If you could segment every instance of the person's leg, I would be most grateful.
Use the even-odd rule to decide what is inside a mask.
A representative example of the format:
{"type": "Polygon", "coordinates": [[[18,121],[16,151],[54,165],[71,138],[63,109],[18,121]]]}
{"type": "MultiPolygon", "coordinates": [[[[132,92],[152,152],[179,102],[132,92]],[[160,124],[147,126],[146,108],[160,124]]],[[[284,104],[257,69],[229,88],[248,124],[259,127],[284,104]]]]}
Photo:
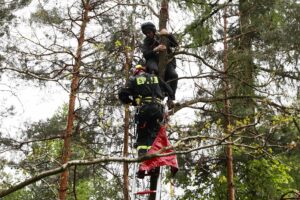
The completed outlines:
{"type": "Polygon", "coordinates": [[[138,128],[138,135],[137,144],[140,145],[151,146],[160,128],[160,122],[162,121],[163,117],[163,109],[162,105],[155,103],[150,103],[142,106],[139,113],[138,120],[139,121],[138,128]]]}
{"type": "Polygon", "coordinates": [[[147,72],[151,74],[155,74],[158,75],[159,73],[158,66],[158,62],[154,59],[150,59],[146,61],[146,66],[147,72]]]}
{"type": "MultiPolygon", "coordinates": [[[[152,144],[151,132],[152,128],[151,120],[149,120],[151,115],[151,112],[153,112],[151,105],[152,104],[144,104],[140,109],[139,113],[137,117],[138,124],[137,125],[137,139],[136,144],[137,142],[138,157],[143,156],[148,153],[147,152],[152,144]]],[[[145,171],[143,171],[139,170],[137,173],[137,177],[141,179],[143,179],[145,175],[145,171]]]]}
{"type": "Polygon", "coordinates": [[[163,106],[159,104],[155,103],[151,104],[149,104],[148,116],[147,125],[148,123],[147,129],[149,137],[149,146],[152,146],[152,144],[154,141],[159,131],[161,126],[160,122],[162,121],[163,117],[163,106]]]}
{"type": "MultiPolygon", "coordinates": [[[[143,116],[139,113],[137,116],[137,122],[138,120],[137,129],[137,135],[136,146],[139,158],[140,156],[144,156],[147,153],[148,149],[148,137],[147,137],[148,135],[146,127],[147,125],[146,121],[145,121],[143,116]]],[[[145,175],[145,171],[139,170],[138,169],[137,174],[136,172],[137,178],[143,179],[145,175]]]]}
{"type": "Polygon", "coordinates": [[[147,105],[142,105],[137,116],[137,122],[138,120],[137,129],[137,140],[136,140],[138,152],[139,156],[145,155],[150,145],[149,144],[149,135],[148,130],[149,124],[148,115],[149,109],[147,105]]]}
{"type": "Polygon", "coordinates": [[[165,80],[172,89],[174,93],[175,96],[177,88],[178,80],[178,75],[175,69],[176,67],[176,63],[174,62],[172,62],[168,64],[166,68],[165,75],[165,80]]]}
{"type": "MultiPolygon", "coordinates": [[[[138,157],[144,156],[147,152],[147,146],[145,145],[147,140],[146,136],[148,135],[145,132],[146,129],[142,127],[140,123],[138,124],[137,125],[137,139],[135,145],[137,149],[138,155],[138,157]]],[[[142,179],[143,179],[145,175],[145,171],[143,170],[138,170],[136,173],[137,178],[142,179]]]]}
{"type": "Polygon", "coordinates": [[[143,149],[147,149],[146,148],[142,148],[147,145],[147,139],[148,141],[147,136],[148,134],[146,130],[148,130],[143,126],[147,125],[144,123],[142,124],[137,124],[137,137],[136,144],[138,151],[139,156],[146,153],[147,152],[141,151],[139,150],[143,149]],[[144,152],[145,153],[140,153],[140,152],[144,152]]]}
{"type": "MultiPolygon", "coordinates": [[[[157,184],[159,176],[160,167],[158,167],[154,168],[151,172],[150,181],[150,190],[157,190],[157,184]]],[[[160,195],[156,193],[151,193],[149,197],[149,200],[155,200],[156,195],[160,195]]]]}
{"type": "Polygon", "coordinates": [[[153,112],[154,112],[152,107],[151,104],[145,104],[140,108],[139,117],[139,121],[142,122],[141,126],[143,129],[143,130],[140,137],[142,140],[143,141],[139,140],[141,145],[148,146],[148,147],[151,146],[151,136],[150,131],[152,126],[151,123],[151,116],[153,112]]]}
{"type": "MultiPolygon", "coordinates": [[[[140,116],[141,120],[146,122],[147,125],[143,131],[145,132],[144,137],[145,146],[151,146],[155,139],[158,132],[160,128],[160,123],[158,123],[162,120],[163,116],[163,109],[162,105],[154,103],[153,104],[151,103],[152,104],[147,104],[142,107],[140,112],[140,116]]],[[[156,190],[157,182],[159,174],[159,167],[155,168],[149,172],[151,174],[150,179],[150,190],[156,190]]],[[[155,192],[154,194],[150,194],[149,199],[150,200],[155,200],[155,192]]],[[[144,177],[144,172],[140,172],[138,175],[139,178],[139,174],[141,178],[144,177]]]]}

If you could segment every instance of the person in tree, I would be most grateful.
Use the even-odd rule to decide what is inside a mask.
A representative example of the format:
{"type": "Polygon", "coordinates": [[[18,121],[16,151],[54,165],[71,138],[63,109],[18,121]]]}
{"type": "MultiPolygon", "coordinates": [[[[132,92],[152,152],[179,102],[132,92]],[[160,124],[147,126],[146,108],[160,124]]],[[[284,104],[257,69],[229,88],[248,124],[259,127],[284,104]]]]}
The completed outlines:
{"type": "Polygon", "coordinates": [[[146,72],[146,68],[141,65],[138,65],[133,68],[133,75],[126,86],[120,89],[118,96],[120,101],[125,104],[131,104],[135,106],[139,106],[139,110],[136,117],[137,123],[137,147],[140,154],[146,153],[146,151],[152,144],[161,125],[160,123],[163,119],[164,110],[162,102],[165,97],[168,97],[168,101],[172,101],[174,98],[174,94],[172,90],[169,85],[168,85],[155,74],[151,74],[146,72]]]}
{"type": "Polygon", "coordinates": [[[178,43],[173,35],[167,33],[167,30],[163,30],[165,34],[166,36],[167,34],[167,44],[165,45],[161,44],[160,40],[160,36],[157,33],[155,25],[151,22],[146,22],[141,25],[141,29],[143,33],[146,37],[143,42],[142,49],[143,57],[145,58],[147,71],[150,73],[154,73],[158,75],[159,52],[167,50],[168,58],[168,63],[166,67],[164,79],[164,81],[168,82],[174,93],[174,97],[177,89],[178,78],[178,75],[175,69],[176,69],[176,62],[175,57],[171,56],[172,54],[172,48],[178,47],[178,43]]]}
{"type": "MultiPolygon", "coordinates": [[[[169,85],[168,85],[155,74],[151,74],[146,72],[146,68],[140,65],[138,65],[133,68],[133,75],[126,86],[120,89],[118,96],[120,101],[125,104],[131,104],[139,107],[136,117],[137,131],[137,136],[136,147],[138,151],[139,156],[145,155],[150,148],[156,137],[158,132],[159,132],[164,115],[164,108],[162,104],[162,100],[167,96],[168,97],[168,101],[172,101],[174,98],[174,94],[172,90],[169,85]]],[[[155,190],[159,173],[159,166],[150,172],[150,190],[155,190]]],[[[140,178],[144,178],[145,171],[139,171],[137,175],[139,179],[140,178]]],[[[150,194],[149,199],[155,199],[155,194],[150,194]]]]}

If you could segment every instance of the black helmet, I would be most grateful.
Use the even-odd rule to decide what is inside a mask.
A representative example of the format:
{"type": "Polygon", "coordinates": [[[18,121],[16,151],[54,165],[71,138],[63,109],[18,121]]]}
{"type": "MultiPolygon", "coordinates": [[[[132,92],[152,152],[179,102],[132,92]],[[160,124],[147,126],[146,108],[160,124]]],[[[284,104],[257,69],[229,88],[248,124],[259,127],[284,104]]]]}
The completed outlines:
{"type": "Polygon", "coordinates": [[[141,27],[142,32],[145,34],[147,30],[152,30],[150,31],[156,32],[156,28],[154,24],[151,22],[146,22],[142,24],[141,27]]]}

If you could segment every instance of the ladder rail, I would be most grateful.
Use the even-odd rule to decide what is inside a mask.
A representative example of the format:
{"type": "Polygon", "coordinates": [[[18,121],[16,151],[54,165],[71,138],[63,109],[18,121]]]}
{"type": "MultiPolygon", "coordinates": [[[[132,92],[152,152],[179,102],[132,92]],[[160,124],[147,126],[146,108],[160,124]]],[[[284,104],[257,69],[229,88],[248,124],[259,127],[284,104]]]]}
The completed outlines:
{"type": "Polygon", "coordinates": [[[161,200],[162,187],[162,183],[163,167],[160,167],[156,190],[153,191],[146,187],[150,187],[150,176],[145,176],[144,179],[138,179],[136,174],[137,172],[139,163],[134,163],[133,172],[132,186],[131,193],[130,198],[131,196],[131,200],[138,200],[142,198],[143,195],[148,196],[152,193],[156,193],[155,200],[161,200]]]}
{"type": "Polygon", "coordinates": [[[156,192],[156,196],[155,200],[161,200],[162,185],[161,182],[162,182],[162,178],[163,166],[161,166],[159,172],[158,181],[157,179],[157,184],[156,189],[157,187],[156,192]]]}
{"type": "MultiPolygon", "coordinates": [[[[136,196],[140,195],[139,196],[147,194],[149,194],[149,195],[154,192],[156,193],[155,198],[155,200],[161,200],[162,186],[163,166],[160,166],[158,179],[157,180],[156,191],[151,191],[150,189],[150,178],[145,176],[143,180],[137,178],[137,173],[139,169],[139,163],[134,163],[133,170],[133,177],[131,187],[131,200],[137,200],[141,199],[136,196]],[[144,189],[144,191],[138,191],[138,186],[140,186],[143,185],[144,189]],[[149,189],[147,190],[145,190],[145,185],[148,185],[149,189]],[[148,184],[143,183],[148,180],[148,184]],[[142,183],[141,185],[140,183],[141,181],[142,183]]],[[[164,102],[164,114],[163,119],[161,123],[162,125],[168,122],[168,111],[167,104],[168,103],[164,102]]],[[[137,129],[136,127],[137,123],[136,116],[139,112],[139,108],[137,108],[135,113],[134,120],[134,134],[135,140],[137,137],[137,129]]],[[[138,154],[136,151],[136,155],[138,156],[138,154]]],[[[133,149],[135,148],[133,144],[133,149]]]]}
{"type": "Polygon", "coordinates": [[[135,194],[137,190],[137,186],[136,183],[137,185],[136,181],[137,182],[136,178],[137,180],[136,173],[137,163],[134,163],[133,170],[133,177],[131,186],[132,186],[131,194],[130,197],[131,195],[131,200],[136,200],[135,196],[136,198],[136,195],[135,194]]]}

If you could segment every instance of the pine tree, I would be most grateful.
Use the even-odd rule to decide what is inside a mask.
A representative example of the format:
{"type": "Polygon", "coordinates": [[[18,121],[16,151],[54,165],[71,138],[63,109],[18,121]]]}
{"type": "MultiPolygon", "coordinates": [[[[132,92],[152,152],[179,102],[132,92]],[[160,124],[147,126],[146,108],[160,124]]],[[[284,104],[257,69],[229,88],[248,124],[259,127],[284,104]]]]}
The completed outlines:
{"type": "MultiPolygon", "coordinates": [[[[229,128],[233,133],[233,141],[238,141],[234,146],[234,166],[237,193],[235,197],[243,199],[264,198],[269,195],[268,199],[278,197],[285,192],[284,183],[288,182],[293,190],[291,177],[295,174],[288,174],[289,167],[283,165],[277,168],[273,165],[270,157],[265,161],[260,157],[268,157],[268,148],[273,145],[277,146],[277,142],[269,140],[268,130],[272,131],[272,125],[266,123],[269,119],[268,115],[281,114],[292,116],[299,111],[288,113],[285,112],[291,108],[289,103],[277,102],[276,95],[280,96],[284,94],[281,89],[288,87],[295,88],[294,82],[298,80],[297,76],[294,76],[297,71],[297,51],[294,51],[294,44],[289,43],[289,40],[282,40],[288,32],[285,28],[290,27],[292,38],[296,35],[294,31],[298,30],[296,24],[298,4],[294,1],[228,1],[228,15],[231,19],[228,29],[229,38],[228,59],[229,57],[228,76],[230,92],[226,98],[230,103],[230,116],[232,124],[229,128]],[[259,198],[257,193],[244,192],[251,189],[249,185],[239,184],[245,176],[251,177],[250,173],[246,175],[240,169],[243,165],[247,170],[247,161],[251,162],[253,158],[258,160],[257,165],[267,162],[268,170],[273,169],[282,174],[282,179],[278,179],[274,176],[270,177],[269,182],[277,180],[270,185],[274,189],[257,186],[255,190],[260,187],[264,190],[259,198]],[[255,147],[255,151],[249,150],[251,146],[255,147]],[[274,92],[274,85],[277,89],[277,93],[274,92]],[[262,125],[265,129],[260,129],[262,125]]],[[[208,78],[206,82],[217,86],[211,100],[216,102],[211,110],[207,105],[202,117],[206,122],[200,121],[198,130],[204,133],[203,125],[210,127],[212,134],[217,136],[215,128],[219,126],[219,120],[226,114],[222,112],[224,105],[217,99],[222,97],[220,88],[212,81],[221,76],[220,85],[224,80],[218,66],[222,58],[220,53],[208,47],[217,43],[223,38],[213,38],[207,30],[217,27],[216,35],[222,37],[224,32],[212,20],[219,21],[223,4],[212,2],[195,1],[191,3],[185,5],[193,9],[198,13],[203,13],[192,22],[186,31],[192,38],[193,43],[187,47],[194,48],[194,53],[189,52],[185,55],[192,55],[199,60],[202,67],[206,66],[211,69],[212,82],[208,78]],[[215,59],[214,66],[208,65],[215,59]]],[[[221,152],[215,151],[208,151],[208,156],[199,156],[196,161],[191,159],[191,163],[199,163],[200,167],[195,167],[199,180],[194,185],[201,194],[192,194],[188,192],[185,196],[190,198],[219,199],[226,199],[224,172],[224,162],[223,149],[220,147],[221,152]],[[210,188],[210,193],[208,194],[205,188],[210,188]],[[219,174],[216,178],[210,174],[219,174]]],[[[211,95],[213,87],[208,88],[199,87],[199,93],[202,97],[211,95]]],[[[293,98],[293,94],[289,94],[289,98],[293,98]]],[[[282,146],[280,151],[284,150],[284,146],[282,146]]],[[[260,176],[262,180],[267,177],[260,176]]]]}

